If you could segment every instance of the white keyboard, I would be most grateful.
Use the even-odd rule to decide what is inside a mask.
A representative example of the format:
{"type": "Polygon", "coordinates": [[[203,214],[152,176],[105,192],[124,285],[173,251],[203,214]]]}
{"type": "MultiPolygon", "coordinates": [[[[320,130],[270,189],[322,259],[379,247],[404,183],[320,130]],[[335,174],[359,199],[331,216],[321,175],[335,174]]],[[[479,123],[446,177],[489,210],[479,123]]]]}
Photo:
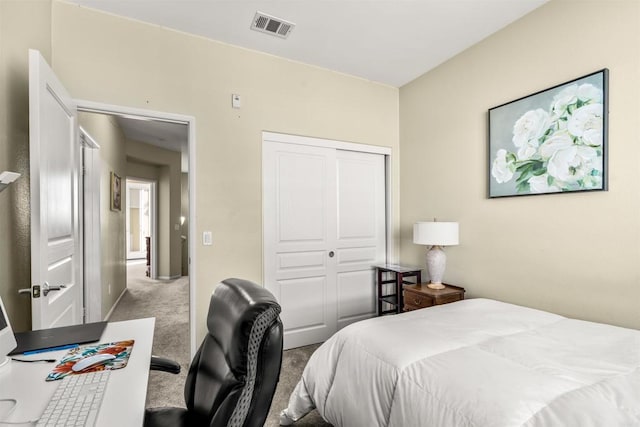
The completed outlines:
{"type": "Polygon", "coordinates": [[[110,370],[94,372],[68,376],[61,380],[59,385],[36,426],[58,426],[62,427],[79,426],[94,426],[110,374],[110,370]]]}

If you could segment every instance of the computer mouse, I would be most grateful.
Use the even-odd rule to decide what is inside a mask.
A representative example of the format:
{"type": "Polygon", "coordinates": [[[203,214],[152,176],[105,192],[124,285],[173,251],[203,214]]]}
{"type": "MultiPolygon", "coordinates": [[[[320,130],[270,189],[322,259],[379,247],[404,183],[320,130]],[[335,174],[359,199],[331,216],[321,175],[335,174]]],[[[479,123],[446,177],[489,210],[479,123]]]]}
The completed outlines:
{"type": "Polygon", "coordinates": [[[97,354],[95,355],[86,357],[80,360],[73,365],[71,369],[75,372],[78,372],[94,366],[103,364],[111,360],[115,359],[115,356],[111,354],[97,354]]]}

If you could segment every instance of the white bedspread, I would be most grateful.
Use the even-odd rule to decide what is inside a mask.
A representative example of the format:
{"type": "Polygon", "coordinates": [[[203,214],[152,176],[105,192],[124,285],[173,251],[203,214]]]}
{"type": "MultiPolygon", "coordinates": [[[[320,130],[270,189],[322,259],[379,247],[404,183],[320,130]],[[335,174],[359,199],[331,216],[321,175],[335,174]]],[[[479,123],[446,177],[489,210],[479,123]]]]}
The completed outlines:
{"type": "Polygon", "coordinates": [[[336,427],[489,426],[564,426],[587,427],[640,426],[640,331],[571,319],[545,312],[485,299],[472,299],[398,315],[376,318],[356,323],[344,328],[319,347],[310,359],[285,411],[286,418],[297,421],[315,406],[323,418],[336,427]]]}

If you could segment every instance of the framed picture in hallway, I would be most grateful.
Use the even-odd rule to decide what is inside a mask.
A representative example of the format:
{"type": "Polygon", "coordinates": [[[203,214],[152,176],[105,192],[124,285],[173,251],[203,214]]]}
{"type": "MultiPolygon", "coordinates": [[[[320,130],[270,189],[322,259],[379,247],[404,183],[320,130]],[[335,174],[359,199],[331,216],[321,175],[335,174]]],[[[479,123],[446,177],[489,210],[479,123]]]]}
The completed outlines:
{"type": "Polygon", "coordinates": [[[489,123],[489,158],[488,189],[490,198],[523,195],[542,194],[607,190],[608,70],[604,69],[490,109],[488,113],[489,123]]]}
{"type": "Polygon", "coordinates": [[[116,174],[115,172],[111,172],[111,184],[110,189],[111,187],[110,195],[111,201],[110,206],[112,211],[121,211],[121,187],[122,189],[121,182],[121,177],[116,174]]]}

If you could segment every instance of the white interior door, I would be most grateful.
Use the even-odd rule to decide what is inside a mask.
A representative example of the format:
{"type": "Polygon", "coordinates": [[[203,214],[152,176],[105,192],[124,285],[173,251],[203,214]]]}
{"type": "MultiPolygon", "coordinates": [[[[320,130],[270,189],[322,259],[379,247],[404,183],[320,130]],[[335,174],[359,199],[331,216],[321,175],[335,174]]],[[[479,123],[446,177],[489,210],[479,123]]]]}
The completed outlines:
{"type": "Polygon", "coordinates": [[[126,221],[127,243],[127,259],[142,259],[146,258],[146,237],[151,237],[151,219],[150,192],[151,184],[147,182],[134,181],[127,177],[126,184],[127,197],[126,204],[126,221]]]}
{"type": "Polygon", "coordinates": [[[30,179],[31,185],[31,264],[32,286],[32,329],[41,329],[82,323],[83,290],[82,285],[82,257],[80,233],[79,198],[79,180],[80,146],[77,136],[78,132],[76,105],[39,52],[30,49],[29,60],[30,179]]]}
{"type": "Polygon", "coordinates": [[[264,284],[275,295],[282,307],[281,317],[284,325],[284,348],[291,348],[324,341],[344,325],[375,315],[375,294],[373,264],[383,262],[386,257],[385,172],[383,155],[343,151],[324,147],[266,141],[263,145],[263,178],[264,284]]]}

